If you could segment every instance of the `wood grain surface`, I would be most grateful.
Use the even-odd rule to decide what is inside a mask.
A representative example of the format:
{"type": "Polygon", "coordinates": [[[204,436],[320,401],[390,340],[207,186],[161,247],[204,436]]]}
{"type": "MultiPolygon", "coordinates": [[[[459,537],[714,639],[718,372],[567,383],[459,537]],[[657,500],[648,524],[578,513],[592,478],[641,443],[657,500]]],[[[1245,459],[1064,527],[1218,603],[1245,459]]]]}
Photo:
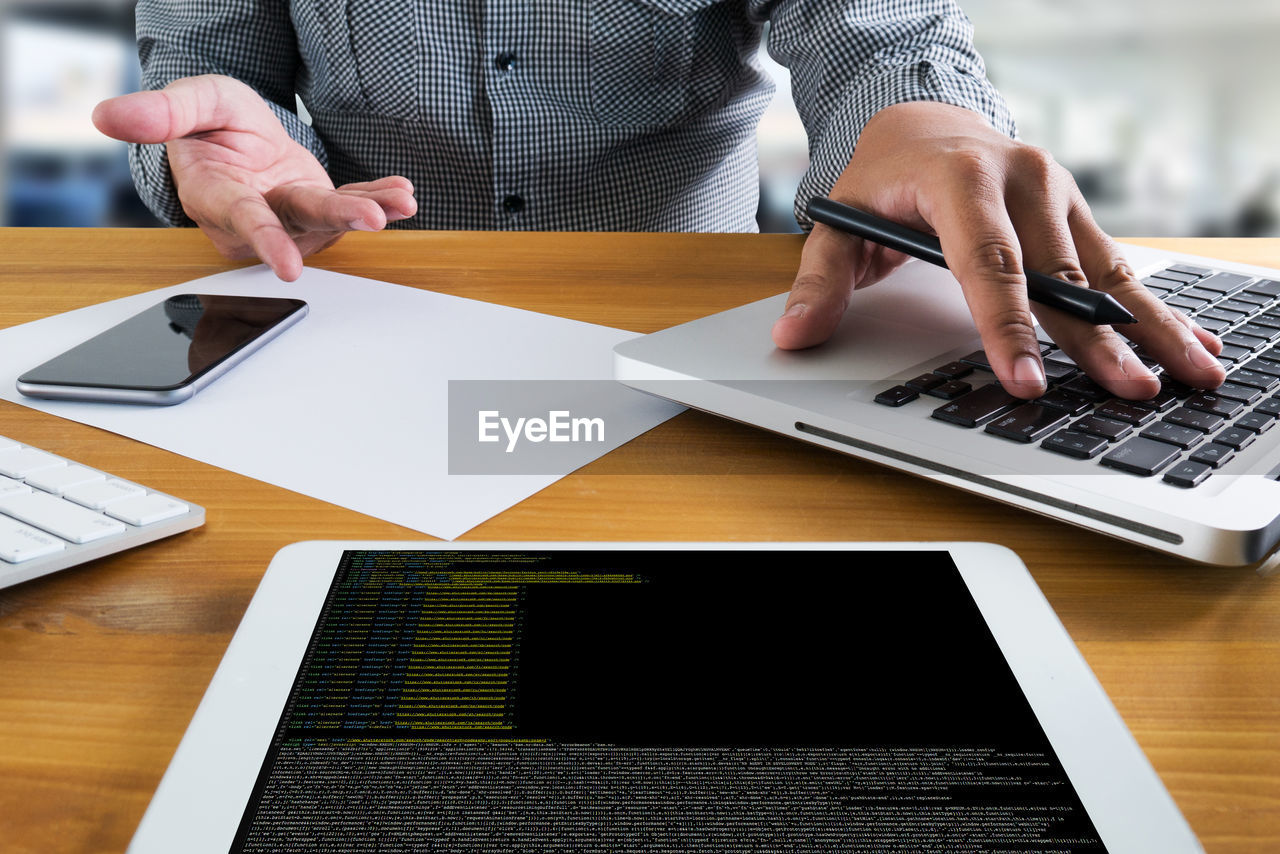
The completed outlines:
{"type": "MultiPolygon", "coordinates": [[[[472,540],[986,540],[1009,546],[1023,558],[1209,853],[1280,852],[1280,580],[1249,570],[1197,566],[841,455],[689,411],[467,533],[472,540]]],[[[209,520],[197,530],[0,592],[0,850],[13,854],[123,851],[273,553],[290,542],[322,538],[423,538],[415,532],[83,425],[0,401],[0,433],[203,504],[209,520]]],[[[788,289],[802,245],[798,237],[746,235],[392,233],[351,235],[312,262],[328,269],[639,331],[651,331],[788,289]]],[[[0,328],[231,268],[195,230],[0,230],[0,328]]],[[[1280,268],[1280,240],[1152,240],[1148,244],[1280,268]]]]}

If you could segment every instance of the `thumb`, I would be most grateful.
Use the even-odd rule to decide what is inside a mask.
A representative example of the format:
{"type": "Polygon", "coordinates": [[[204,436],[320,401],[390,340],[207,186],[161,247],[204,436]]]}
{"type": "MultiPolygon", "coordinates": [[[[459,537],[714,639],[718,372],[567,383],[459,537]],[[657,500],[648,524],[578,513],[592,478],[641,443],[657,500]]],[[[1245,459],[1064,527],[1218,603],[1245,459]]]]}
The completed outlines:
{"type": "Polygon", "coordinates": [[[787,300],[783,315],[774,324],[772,331],[773,342],[782,349],[799,349],[817,345],[827,340],[834,332],[844,314],[856,283],[855,266],[862,250],[862,240],[820,224],[815,224],[803,247],[798,273],[787,300]]]}
{"type": "Polygon", "coordinates": [[[139,143],[162,143],[194,134],[223,129],[246,129],[245,120],[266,107],[260,98],[250,87],[231,78],[213,75],[177,79],[163,90],[137,92],[105,100],[95,107],[92,117],[95,126],[106,135],[123,141],[139,143]]]}

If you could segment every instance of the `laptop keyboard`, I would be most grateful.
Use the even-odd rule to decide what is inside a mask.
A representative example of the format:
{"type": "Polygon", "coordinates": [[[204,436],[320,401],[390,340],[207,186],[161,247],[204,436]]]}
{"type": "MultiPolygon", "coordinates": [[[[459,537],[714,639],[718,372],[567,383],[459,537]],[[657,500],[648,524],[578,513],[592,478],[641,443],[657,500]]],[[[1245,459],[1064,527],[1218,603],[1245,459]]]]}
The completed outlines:
{"type": "Polygon", "coordinates": [[[1164,482],[1183,489],[1198,486],[1215,473],[1230,469],[1235,455],[1275,425],[1280,414],[1280,282],[1177,263],[1142,280],[1164,302],[1193,317],[1203,327],[1220,336],[1225,346],[1219,358],[1228,372],[1225,383],[1212,391],[1196,390],[1162,375],[1159,365],[1135,346],[1136,355],[1162,380],[1162,390],[1149,401],[1132,401],[1116,398],[1081,372],[1072,359],[1046,339],[1040,342],[1049,389],[1044,396],[1029,402],[1011,396],[995,380],[984,352],[979,350],[879,393],[874,401],[890,407],[917,406],[922,399],[937,403],[930,416],[961,428],[980,428],[995,439],[1035,444],[1048,452],[1146,477],[1161,475],[1164,482]]]}
{"type": "Polygon", "coordinates": [[[21,443],[0,436],[0,588],[203,525],[203,508],[21,443]]]}

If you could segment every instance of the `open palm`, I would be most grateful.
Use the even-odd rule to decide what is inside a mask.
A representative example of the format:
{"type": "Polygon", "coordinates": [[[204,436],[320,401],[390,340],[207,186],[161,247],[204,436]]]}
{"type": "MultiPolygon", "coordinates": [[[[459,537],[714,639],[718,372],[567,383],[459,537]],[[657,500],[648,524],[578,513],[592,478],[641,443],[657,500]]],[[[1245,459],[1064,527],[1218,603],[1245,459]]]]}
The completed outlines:
{"type": "Polygon", "coordinates": [[[301,274],[304,256],[327,247],[349,230],[377,231],[393,220],[410,217],[417,211],[409,180],[396,176],[335,188],[324,168],[309,151],[292,139],[260,96],[247,85],[228,77],[212,75],[179,79],[162,90],[129,94],[100,103],[94,113],[94,122],[104,134],[133,143],[166,143],[170,169],[184,210],[224,255],[232,258],[259,257],[282,279],[292,281],[301,274]]]}

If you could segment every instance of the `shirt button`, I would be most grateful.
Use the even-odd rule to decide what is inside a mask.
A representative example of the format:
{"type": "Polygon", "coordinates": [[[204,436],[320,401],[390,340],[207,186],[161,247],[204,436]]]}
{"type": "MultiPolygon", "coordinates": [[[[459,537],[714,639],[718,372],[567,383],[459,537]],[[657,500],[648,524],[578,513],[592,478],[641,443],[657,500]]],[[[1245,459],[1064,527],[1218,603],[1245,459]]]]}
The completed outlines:
{"type": "Polygon", "coordinates": [[[496,56],[494,63],[498,71],[505,73],[511,71],[515,66],[517,57],[515,53],[511,52],[504,52],[496,56]]]}
{"type": "Polygon", "coordinates": [[[502,202],[503,210],[510,215],[514,215],[523,211],[525,207],[525,200],[519,195],[510,194],[505,196],[502,202]]]}

